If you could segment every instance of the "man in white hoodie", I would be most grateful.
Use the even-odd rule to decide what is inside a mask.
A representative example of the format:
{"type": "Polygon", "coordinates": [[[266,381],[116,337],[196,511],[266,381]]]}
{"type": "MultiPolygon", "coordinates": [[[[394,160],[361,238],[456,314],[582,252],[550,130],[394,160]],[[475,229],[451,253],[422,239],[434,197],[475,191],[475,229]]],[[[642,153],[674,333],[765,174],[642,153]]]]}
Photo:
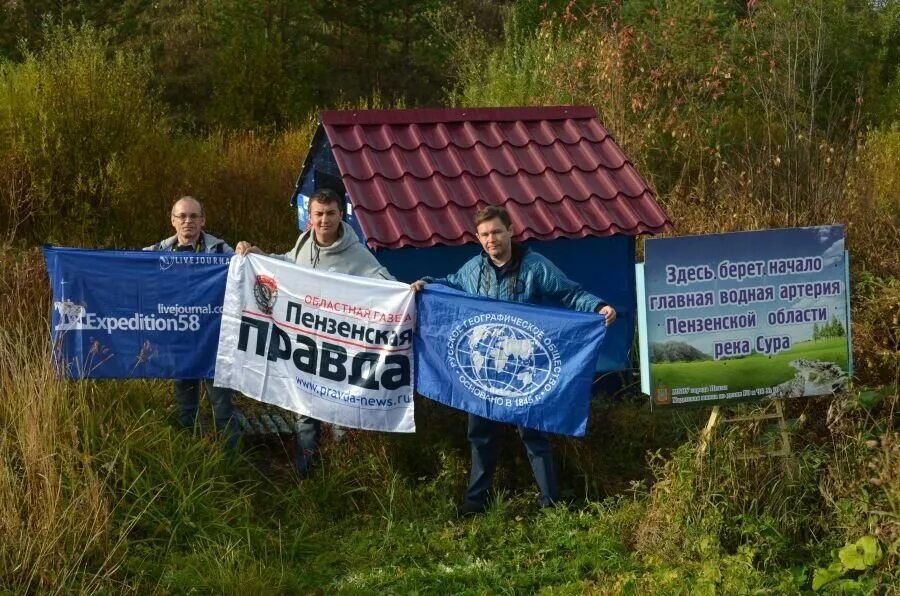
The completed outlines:
{"type": "MultiPolygon", "coordinates": [[[[330,189],[319,189],[309,199],[309,215],[310,227],[300,235],[293,248],[283,255],[272,254],[268,256],[291,262],[303,267],[370,278],[394,280],[394,278],[362,244],[356,232],[343,221],[343,201],[337,193],[330,189]]],[[[295,465],[298,476],[303,477],[308,476],[311,463],[318,455],[321,430],[321,422],[305,415],[298,415],[295,424],[295,465]]],[[[240,255],[251,253],[268,254],[248,242],[242,241],[237,244],[235,252],[240,255]]]]}

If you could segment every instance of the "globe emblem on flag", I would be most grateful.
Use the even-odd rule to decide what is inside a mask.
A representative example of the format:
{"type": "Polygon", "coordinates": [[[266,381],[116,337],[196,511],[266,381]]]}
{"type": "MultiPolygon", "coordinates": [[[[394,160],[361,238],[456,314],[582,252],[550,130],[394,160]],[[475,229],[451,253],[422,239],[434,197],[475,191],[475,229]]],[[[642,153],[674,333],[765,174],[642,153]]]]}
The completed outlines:
{"type": "Polygon", "coordinates": [[[505,397],[524,397],[536,393],[552,378],[552,364],[549,352],[533,334],[512,325],[489,323],[474,326],[459,334],[455,347],[455,363],[462,374],[475,386],[490,394],[505,397]]]}

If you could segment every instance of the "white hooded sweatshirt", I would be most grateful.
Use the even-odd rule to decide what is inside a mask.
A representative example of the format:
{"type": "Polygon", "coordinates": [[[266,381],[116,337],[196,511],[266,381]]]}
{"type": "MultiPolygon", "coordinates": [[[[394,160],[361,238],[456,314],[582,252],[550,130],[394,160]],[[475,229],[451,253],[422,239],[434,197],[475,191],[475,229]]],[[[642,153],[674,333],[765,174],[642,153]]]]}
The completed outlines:
{"type": "Polygon", "coordinates": [[[347,223],[342,221],[338,239],[331,246],[320,246],[314,240],[313,230],[308,230],[300,235],[293,249],[283,255],[273,255],[303,267],[319,269],[323,271],[334,272],[371,278],[393,280],[395,279],[362,244],[357,234],[347,223]]]}

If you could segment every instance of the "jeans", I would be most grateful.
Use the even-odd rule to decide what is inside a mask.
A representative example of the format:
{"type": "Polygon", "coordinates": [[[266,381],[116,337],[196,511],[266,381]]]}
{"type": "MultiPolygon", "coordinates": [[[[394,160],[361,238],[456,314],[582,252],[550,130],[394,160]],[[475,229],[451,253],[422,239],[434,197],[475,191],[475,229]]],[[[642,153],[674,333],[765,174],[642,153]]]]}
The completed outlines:
{"type": "Polygon", "coordinates": [[[297,414],[294,421],[295,455],[295,470],[302,476],[308,475],[314,460],[318,457],[321,434],[321,422],[308,416],[297,414]]]}
{"type": "Polygon", "coordinates": [[[178,421],[181,426],[187,428],[194,428],[197,423],[200,399],[201,383],[205,383],[208,399],[212,408],[216,429],[224,435],[226,449],[231,449],[236,445],[240,434],[234,420],[233,391],[227,388],[215,387],[210,380],[190,379],[192,380],[177,380],[173,382],[175,400],[178,412],[178,421]]]}
{"type": "MultiPolygon", "coordinates": [[[[471,447],[472,460],[469,486],[465,497],[468,502],[482,505],[486,503],[496,466],[498,448],[497,431],[501,424],[469,413],[468,422],[468,437],[471,447]]],[[[552,506],[558,499],[558,490],[552,454],[552,448],[547,435],[537,430],[518,427],[518,432],[524,444],[540,494],[538,504],[543,507],[552,506]]]]}

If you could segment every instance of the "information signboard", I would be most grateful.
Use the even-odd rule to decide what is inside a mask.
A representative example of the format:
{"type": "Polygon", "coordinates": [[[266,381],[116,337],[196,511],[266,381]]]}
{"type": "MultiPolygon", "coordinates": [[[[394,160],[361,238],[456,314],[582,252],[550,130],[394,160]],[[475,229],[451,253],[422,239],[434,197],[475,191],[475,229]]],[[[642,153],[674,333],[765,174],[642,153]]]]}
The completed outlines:
{"type": "Polygon", "coordinates": [[[637,270],[643,390],[659,405],[714,403],[755,399],[827,395],[845,388],[852,373],[847,255],[844,249],[844,229],[839,225],[646,240],[645,261],[637,270]]]}

